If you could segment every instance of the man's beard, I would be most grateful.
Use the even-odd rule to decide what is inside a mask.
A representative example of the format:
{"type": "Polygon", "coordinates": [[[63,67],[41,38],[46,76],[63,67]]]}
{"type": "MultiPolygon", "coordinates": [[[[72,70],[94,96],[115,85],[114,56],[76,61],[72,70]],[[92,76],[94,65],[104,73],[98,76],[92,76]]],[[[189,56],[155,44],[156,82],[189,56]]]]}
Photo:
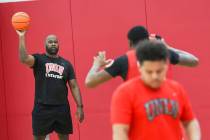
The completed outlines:
{"type": "Polygon", "coordinates": [[[59,50],[59,49],[55,47],[51,47],[51,48],[46,47],[46,52],[51,55],[57,55],[57,54],[59,50]]]}

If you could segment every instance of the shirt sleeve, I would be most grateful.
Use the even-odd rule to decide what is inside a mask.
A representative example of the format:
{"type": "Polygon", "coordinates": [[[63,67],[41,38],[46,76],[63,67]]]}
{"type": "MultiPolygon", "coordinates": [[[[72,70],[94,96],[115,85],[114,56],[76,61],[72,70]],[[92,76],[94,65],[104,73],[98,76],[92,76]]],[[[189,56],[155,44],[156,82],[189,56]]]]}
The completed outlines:
{"type": "Polygon", "coordinates": [[[179,62],[179,56],[177,52],[176,54],[176,52],[172,50],[167,50],[169,51],[169,55],[170,63],[174,65],[178,64],[179,62]]]}
{"type": "Polygon", "coordinates": [[[69,61],[68,64],[68,80],[76,79],[76,77],[73,66],[72,65],[69,61]]]}
{"type": "Polygon", "coordinates": [[[193,112],[191,104],[188,97],[187,98],[187,93],[186,92],[182,87],[181,89],[181,93],[183,105],[183,107],[180,118],[182,121],[189,121],[194,119],[195,117],[194,112],[193,112]]]}
{"type": "Polygon", "coordinates": [[[40,56],[42,55],[38,54],[32,54],[32,56],[33,56],[35,60],[34,65],[30,68],[37,69],[35,68],[39,67],[40,61],[40,56]]]}
{"type": "Polygon", "coordinates": [[[124,55],[115,59],[112,65],[106,68],[105,67],[105,71],[109,73],[112,77],[120,76],[124,79],[126,79],[126,77],[128,70],[128,59],[126,55],[124,55]]]}
{"type": "Polygon", "coordinates": [[[111,103],[111,123],[114,124],[119,123],[126,124],[130,124],[132,116],[132,100],[131,102],[130,97],[129,95],[131,94],[127,94],[130,92],[128,92],[124,89],[120,89],[122,88],[118,89],[117,89],[113,95],[111,103]]]}

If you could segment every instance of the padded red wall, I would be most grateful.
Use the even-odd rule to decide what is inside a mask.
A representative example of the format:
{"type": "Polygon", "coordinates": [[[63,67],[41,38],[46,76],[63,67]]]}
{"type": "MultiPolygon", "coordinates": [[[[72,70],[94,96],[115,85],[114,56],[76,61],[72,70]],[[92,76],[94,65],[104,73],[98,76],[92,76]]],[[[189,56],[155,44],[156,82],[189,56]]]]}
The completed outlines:
{"type": "MultiPolygon", "coordinates": [[[[7,110],[8,128],[9,136],[9,140],[14,140],[32,139],[31,115],[33,103],[34,95],[34,80],[32,70],[21,64],[18,59],[18,37],[16,33],[13,29],[11,25],[11,17],[15,12],[22,11],[28,12],[32,19],[30,30],[27,33],[26,38],[27,48],[30,53],[44,52],[44,47],[45,39],[46,35],[51,34],[55,34],[59,37],[60,45],[60,52],[64,58],[66,58],[74,64],[73,50],[72,39],[72,33],[70,17],[70,9],[69,1],[52,0],[43,0],[41,1],[27,2],[21,3],[17,3],[1,4],[1,28],[2,52],[4,60],[4,64],[3,69],[4,69],[5,85],[5,90],[7,110]]],[[[78,139],[78,130],[75,126],[75,132],[72,138],[74,139],[78,139]]],[[[74,108],[74,104],[72,104],[72,108],[74,108]]],[[[74,119],[74,114],[72,114],[74,119]]]]}
{"type": "MultiPolygon", "coordinates": [[[[33,104],[34,92],[34,83],[32,71],[21,64],[18,60],[18,38],[10,23],[12,14],[18,11],[24,11],[30,14],[32,18],[31,26],[27,34],[27,48],[30,53],[44,52],[44,40],[47,35],[52,33],[57,34],[60,40],[60,54],[69,60],[74,64],[80,86],[82,91],[85,108],[86,118],[84,124],[78,126],[74,119],[74,134],[71,139],[78,140],[88,140],[93,139],[107,140],[111,139],[111,127],[109,119],[109,105],[113,90],[122,82],[119,78],[111,81],[94,89],[87,89],[84,85],[84,79],[92,63],[94,55],[100,50],[106,50],[108,58],[114,58],[124,53],[128,48],[128,44],[126,34],[129,28],[135,25],[146,25],[151,32],[158,33],[163,36],[168,43],[177,48],[183,49],[192,52],[200,58],[200,66],[194,69],[179,67],[173,67],[173,78],[181,82],[187,89],[195,111],[201,123],[203,134],[203,139],[206,140],[210,139],[208,120],[210,116],[208,109],[210,105],[208,101],[208,93],[210,86],[209,74],[210,68],[208,61],[208,51],[210,51],[208,47],[208,39],[210,31],[209,20],[210,12],[207,6],[210,4],[208,0],[195,1],[197,0],[181,0],[173,1],[161,0],[157,1],[153,0],[135,0],[131,1],[127,0],[122,1],[104,0],[38,0],[40,1],[27,2],[4,4],[0,4],[0,19],[1,37],[2,43],[0,56],[0,110],[0,125],[5,127],[5,129],[0,128],[0,137],[10,140],[14,140],[32,139],[31,118],[31,112],[33,104]],[[7,135],[7,128],[8,130],[8,138],[7,135]]],[[[69,96],[73,112],[75,112],[75,107],[71,97],[69,96]]],[[[51,138],[56,139],[54,134],[51,138]]],[[[72,114],[73,118],[76,115],[72,114]]]]}
{"type": "MultiPolygon", "coordinates": [[[[8,132],[7,134],[7,117],[5,96],[5,84],[4,86],[5,82],[4,84],[5,81],[3,65],[2,47],[1,34],[0,35],[0,136],[1,138],[6,140],[7,138],[8,140],[7,136],[8,132]]],[[[1,31],[1,27],[0,29],[1,31]]]]}

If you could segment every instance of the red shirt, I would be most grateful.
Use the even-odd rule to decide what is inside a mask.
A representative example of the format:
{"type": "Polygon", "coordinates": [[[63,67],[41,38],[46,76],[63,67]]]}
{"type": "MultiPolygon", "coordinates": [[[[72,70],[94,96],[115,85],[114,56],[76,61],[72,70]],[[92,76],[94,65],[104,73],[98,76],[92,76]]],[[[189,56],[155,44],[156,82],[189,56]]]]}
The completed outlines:
{"type": "Polygon", "coordinates": [[[127,74],[126,81],[140,75],[140,73],[137,66],[137,60],[134,48],[133,50],[128,51],[126,54],[128,58],[128,73],[127,74]]]}
{"type": "Polygon", "coordinates": [[[181,140],[183,137],[183,135],[180,123],[182,121],[188,121],[194,119],[194,115],[191,106],[184,90],[179,84],[174,81],[167,80],[163,83],[159,89],[152,89],[145,85],[142,80],[138,77],[131,80],[121,85],[115,92],[112,98],[111,109],[111,120],[112,124],[126,124],[130,125],[129,138],[131,140],[181,140]]]}
{"type": "MultiPolygon", "coordinates": [[[[126,54],[128,58],[128,72],[126,77],[126,81],[136,77],[140,75],[140,74],[137,64],[137,60],[136,55],[135,51],[136,53],[135,49],[131,49],[133,50],[128,51],[126,54]]],[[[167,75],[167,77],[171,78],[172,76],[171,69],[171,65],[169,65],[169,69],[167,75]]]]}

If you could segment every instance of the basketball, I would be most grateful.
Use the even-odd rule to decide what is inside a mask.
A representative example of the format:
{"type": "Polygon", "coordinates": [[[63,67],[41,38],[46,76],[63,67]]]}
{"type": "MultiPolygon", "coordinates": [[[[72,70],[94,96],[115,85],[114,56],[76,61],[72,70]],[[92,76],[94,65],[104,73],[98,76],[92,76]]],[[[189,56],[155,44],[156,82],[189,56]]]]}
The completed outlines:
{"type": "Polygon", "coordinates": [[[29,26],[30,22],[30,17],[27,13],[23,12],[19,12],[15,13],[12,17],[12,24],[15,30],[21,30],[19,31],[26,30],[27,30],[29,26]]]}

